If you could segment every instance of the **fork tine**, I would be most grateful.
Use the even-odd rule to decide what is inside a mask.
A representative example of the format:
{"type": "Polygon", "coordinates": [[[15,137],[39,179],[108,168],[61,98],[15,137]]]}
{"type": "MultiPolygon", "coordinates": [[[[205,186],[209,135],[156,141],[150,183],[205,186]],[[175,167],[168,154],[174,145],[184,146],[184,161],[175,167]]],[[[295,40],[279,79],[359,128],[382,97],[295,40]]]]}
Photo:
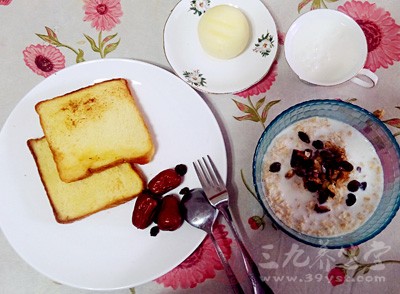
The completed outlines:
{"type": "Polygon", "coordinates": [[[218,185],[223,187],[225,185],[224,182],[221,177],[214,163],[209,155],[207,155],[207,157],[211,165],[214,172],[215,178],[216,176],[216,180],[218,183],[218,185]]]}
{"type": "MultiPolygon", "coordinates": [[[[226,188],[224,182],[221,177],[214,163],[208,154],[207,157],[203,157],[197,160],[197,162],[193,162],[194,169],[203,188],[206,193],[215,195],[222,192],[226,191],[226,188]]],[[[213,196],[208,196],[211,197],[213,196]]]]}
{"type": "Polygon", "coordinates": [[[212,186],[212,178],[211,180],[209,172],[206,166],[205,165],[205,161],[203,156],[203,162],[200,160],[198,160],[198,163],[200,167],[204,177],[206,181],[206,183],[208,186],[212,186]]]}
{"type": "Polygon", "coordinates": [[[196,173],[200,182],[203,187],[207,185],[207,182],[203,172],[200,170],[201,166],[200,167],[200,162],[197,162],[197,165],[196,162],[193,162],[193,165],[196,173]]]}
{"type": "MultiPolygon", "coordinates": [[[[215,172],[213,172],[213,169],[209,166],[211,165],[207,162],[206,158],[203,157],[202,160],[203,158],[204,165],[207,171],[208,176],[209,180],[209,184],[213,186],[214,187],[218,187],[219,185],[218,180],[215,176],[215,172]]],[[[208,156],[208,160],[210,159],[208,156]]]]}

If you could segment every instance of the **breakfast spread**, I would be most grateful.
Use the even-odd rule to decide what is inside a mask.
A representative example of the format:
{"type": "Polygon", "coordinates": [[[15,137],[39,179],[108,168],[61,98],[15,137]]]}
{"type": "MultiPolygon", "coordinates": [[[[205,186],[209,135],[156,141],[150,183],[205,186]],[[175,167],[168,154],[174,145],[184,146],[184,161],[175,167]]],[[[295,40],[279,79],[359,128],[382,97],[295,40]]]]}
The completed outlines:
{"type": "Polygon", "coordinates": [[[27,143],[35,160],[38,170],[56,219],[60,223],[70,223],[104,209],[110,208],[128,201],[141,193],[144,188],[144,183],[139,173],[135,170],[134,163],[143,164],[148,162],[152,159],[154,152],[153,142],[141,112],[136,105],[126,79],[114,79],[98,83],[61,96],[39,102],[35,107],[45,136],[39,139],[30,139],[27,143]]]}
{"type": "Polygon", "coordinates": [[[35,107],[40,119],[40,123],[54,157],[61,179],[66,182],[72,182],[86,177],[95,172],[123,162],[132,162],[142,164],[148,163],[152,159],[154,152],[154,145],[148,129],[141,113],[136,104],[126,80],[122,79],[114,79],[92,85],[61,96],[39,102],[35,107]]]}
{"type": "Polygon", "coordinates": [[[6,293],[34,288],[69,292],[91,290],[107,291],[180,292],[230,292],[234,283],[250,292],[310,292],[336,288],[341,292],[396,292],[400,260],[396,235],[400,202],[400,108],[395,92],[400,56],[400,17],[393,1],[212,1],[196,0],[152,3],[90,0],[42,9],[3,0],[4,23],[10,25],[10,30],[3,29],[4,68],[0,139],[3,187],[0,215],[6,273],[2,287],[6,293]],[[310,23],[302,22],[292,40],[288,30],[291,22],[309,12],[339,11],[356,22],[367,46],[357,43],[350,26],[322,17],[310,23]],[[212,178],[218,167],[223,194],[212,190],[198,171],[195,160],[203,161],[212,178]],[[350,80],[366,77],[364,70],[379,74],[382,84],[371,91],[354,87],[350,80]],[[296,63],[284,63],[286,51],[296,63]],[[315,85],[335,85],[348,80],[342,85],[323,89],[315,85]],[[240,238],[242,234],[249,245],[246,252],[240,238]],[[234,268],[232,273],[224,262],[224,256],[234,268]],[[190,189],[181,187],[192,185],[206,189],[190,189]],[[206,156],[216,161],[208,166],[206,156]],[[217,206],[215,196],[224,201],[217,206]]]}
{"type": "Polygon", "coordinates": [[[383,173],[381,163],[372,145],[359,131],[344,123],[329,118],[317,117],[312,117],[297,122],[280,132],[272,141],[264,157],[263,170],[263,182],[266,193],[267,202],[277,217],[288,226],[302,233],[315,236],[337,236],[353,231],[363,224],[372,214],[378,205],[383,191],[383,173]]]}
{"type": "Polygon", "coordinates": [[[200,19],[198,26],[198,30],[199,40],[202,47],[210,56],[221,59],[231,59],[241,54],[248,45],[251,33],[251,29],[248,21],[245,15],[238,8],[228,5],[218,5],[207,10],[200,19]]]}

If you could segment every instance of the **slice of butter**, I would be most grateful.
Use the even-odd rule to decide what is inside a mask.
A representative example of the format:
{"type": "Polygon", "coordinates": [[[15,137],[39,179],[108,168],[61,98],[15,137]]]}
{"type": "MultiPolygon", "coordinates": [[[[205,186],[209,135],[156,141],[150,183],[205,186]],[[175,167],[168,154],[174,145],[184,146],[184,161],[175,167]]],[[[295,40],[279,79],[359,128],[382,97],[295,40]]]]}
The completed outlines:
{"type": "Polygon", "coordinates": [[[198,26],[198,33],[200,44],[206,53],[216,58],[223,59],[231,59],[241,54],[247,46],[249,42],[251,31],[249,23],[246,17],[239,9],[229,5],[218,5],[207,10],[200,19],[198,26]]]}

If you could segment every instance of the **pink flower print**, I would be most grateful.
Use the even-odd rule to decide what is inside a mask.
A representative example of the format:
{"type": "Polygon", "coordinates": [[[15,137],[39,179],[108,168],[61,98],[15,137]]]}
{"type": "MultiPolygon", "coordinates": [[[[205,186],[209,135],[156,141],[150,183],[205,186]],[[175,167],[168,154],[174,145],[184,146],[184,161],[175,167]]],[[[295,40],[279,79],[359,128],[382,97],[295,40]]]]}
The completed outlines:
{"type": "Polygon", "coordinates": [[[282,32],[278,32],[278,44],[280,45],[284,45],[285,37],[286,37],[286,33],[282,32]]]}
{"type": "Polygon", "coordinates": [[[254,85],[247,89],[241,92],[236,93],[235,95],[245,98],[249,97],[250,96],[257,95],[265,92],[270,89],[277,75],[277,63],[278,62],[274,61],[267,75],[260,81],[254,85]]]}
{"type": "Polygon", "coordinates": [[[56,72],[64,68],[65,68],[65,58],[61,51],[55,47],[50,45],[31,45],[24,50],[23,52],[25,64],[35,73],[42,76],[47,77],[56,72]]]}
{"type": "Polygon", "coordinates": [[[352,247],[345,248],[343,249],[343,253],[342,253],[345,257],[349,258],[353,258],[358,256],[360,252],[360,248],[357,246],[350,246],[352,247]]]}
{"type": "Polygon", "coordinates": [[[400,61],[400,26],[396,24],[394,19],[390,15],[390,13],[382,8],[378,8],[375,3],[355,1],[349,1],[342,6],[338,6],[338,10],[352,17],[361,27],[366,37],[368,46],[368,55],[365,67],[374,72],[380,67],[387,68],[395,61],[400,61]]]}
{"type": "MultiPolygon", "coordinates": [[[[183,262],[175,268],[166,274],[155,280],[157,283],[162,284],[166,287],[171,287],[174,289],[182,288],[184,289],[193,288],[207,279],[214,278],[216,274],[215,271],[224,269],[220,261],[210,238],[206,237],[202,244],[197,248],[195,252],[191,255],[183,262]]],[[[228,232],[224,230],[225,226],[221,224],[219,224],[214,227],[214,235],[226,258],[229,259],[232,252],[230,247],[232,240],[227,237],[228,232]]]]}
{"type": "Polygon", "coordinates": [[[344,283],[346,278],[346,273],[347,273],[345,269],[341,267],[333,267],[328,274],[328,279],[332,285],[332,286],[336,286],[344,283]]]}
{"type": "Polygon", "coordinates": [[[5,5],[5,6],[10,4],[12,1],[13,0],[0,0],[0,5],[5,5]]]}
{"type": "Polygon", "coordinates": [[[85,14],[84,21],[91,21],[91,25],[99,31],[109,31],[115,27],[116,25],[120,23],[120,18],[123,14],[121,7],[120,0],[84,0],[85,5],[84,6],[85,14]]]}
{"type": "Polygon", "coordinates": [[[248,219],[248,224],[250,225],[251,229],[256,230],[261,227],[264,229],[265,223],[266,222],[262,219],[264,218],[257,215],[254,215],[248,219]]]}

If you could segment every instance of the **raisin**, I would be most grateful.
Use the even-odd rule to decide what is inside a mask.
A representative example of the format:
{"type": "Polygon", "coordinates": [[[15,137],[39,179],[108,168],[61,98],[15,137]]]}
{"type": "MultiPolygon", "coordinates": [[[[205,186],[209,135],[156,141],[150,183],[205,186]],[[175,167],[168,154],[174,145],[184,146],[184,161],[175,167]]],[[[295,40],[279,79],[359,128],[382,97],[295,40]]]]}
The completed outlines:
{"type": "Polygon", "coordinates": [[[351,192],[355,192],[360,188],[360,184],[357,180],[353,180],[349,182],[347,186],[347,189],[351,192]]]}
{"type": "Polygon", "coordinates": [[[326,166],[323,166],[323,169],[325,169],[325,175],[327,179],[331,179],[334,172],[334,170],[326,166]]]}
{"type": "Polygon", "coordinates": [[[339,163],[338,163],[332,159],[327,159],[324,163],[327,168],[330,168],[335,170],[339,169],[339,163]]]}
{"type": "Polygon", "coordinates": [[[334,154],[330,151],[326,149],[324,149],[320,151],[319,154],[324,161],[328,160],[332,160],[334,158],[334,154]]]}
{"type": "Polygon", "coordinates": [[[301,177],[305,177],[306,175],[306,170],[297,168],[297,169],[294,170],[294,172],[297,176],[301,177]]]}
{"type": "Polygon", "coordinates": [[[281,167],[281,163],[279,162],[275,162],[271,164],[269,168],[269,171],[275,173],[280,171],[281,167]]]}
{"type": "Polygon", "coordinates": [[[353,165],[347,161],[343,161],[339,162],[338,166],[345,171],[350,172],[354,169],[353,165]]]}
{"type": "Polygon", "coordinates": [[[184,195],[188,193],[189,193],[190,189],[187,187],[185,187],[181,189],[179,193],[179,194],[184,195]]]}
{"type": "Polygon", "coordinates": [[[335,195],[334,191],[330,190],[331,189],[327,189],[325,190],[330,198],[334,198],[335,196],[335,195]]]}
{"type": "Polygon", "coordinates": [[[346,204],[347,206],[351,206],[355,204],[356,200],[356,196],[352,193],[350,193],[347,195],[346,204]]]}
{"type": "Polygon", "coordinates": [[[154,237],[155,236],[157,236],[160,230],[158,226],[153,226],[150,230],[150,235],[154,237]]]}
{"type": "Polygon", "coordinates": [[[303,168],[308,169],[313,168],[314,164],[314,160],[312,159],[307,159],[303,161],[302,166],[303,168]]]}
{"type": "Polygon", "coordinates": [[[311,193],[317,192],[320,187],[321,186],[317,183],[313,181],[308,181],[306,182],[305,183],[305,187],[308,191],[313,192],[311,193]]]}
{"type": "Polygon", "coordinates": [[[302,141],[308,144],[309,142],[310,144],[310,139],[308,135],[305,132],[299,131],[298,134],[299,137],[301,141],[302,141]]]}
{"type": "Polygon", "coordinates": [[[367,186],[367,182],[361,182],[360,185],[360,189],[364,191],[365,190],[367,186]]]}
{"type": "Polygon", "coordinates": [[[187,166],[183,164],[179,164],[175,166],[175,170],[178,175],[183,176],[186,174],[187,170],[187,166]]]}
{"type": "Polygon", "coordinates": [[[336,194],[327,188],[326,188],[318,191],[318,202],[321,204],[325,203],[328,199],[329,198],[333,198],[335,195],[336,194]]]}
{"type": "Polygon", "coordinates": [[[324,192],[324,190],[320,191],[319,192],[318,196],[318,200],[319,204],[321,204],[325,203],[328,199],[328,194],[324,192]]]}
{"type": "Polygon", "coordinates": [[[316,149],[323,149],[324,147],[324,143],[320,140],[316,140],[312,142],[312,146],[316,149]]]}

